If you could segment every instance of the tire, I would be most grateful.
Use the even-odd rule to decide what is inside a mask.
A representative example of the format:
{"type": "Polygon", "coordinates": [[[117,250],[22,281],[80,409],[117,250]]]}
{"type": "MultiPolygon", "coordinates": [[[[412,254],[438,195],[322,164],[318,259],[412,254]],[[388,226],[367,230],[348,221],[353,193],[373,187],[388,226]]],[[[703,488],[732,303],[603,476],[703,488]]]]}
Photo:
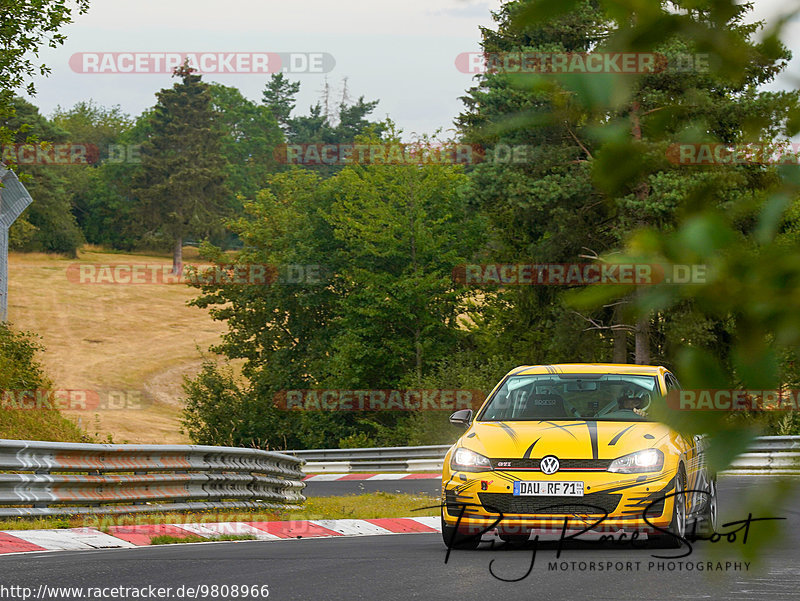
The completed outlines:
{"type": "Polygon", "coordinates": [[[696,525],[696,532],[699,536],[706,537],[713,535],[716,530],[717,524],[718,508],[716,478],[715,477],[709,481],[708,496],[707,498],[708,502],[704,508],[696,525]]]}
{"type": "Polygon", "coordinates": [[[459,533],[454,526],[446,525],[443,514],[445,509],[441,509],[441,531],[444,544],[450,549],[469,550],[473,550],[477,548],[481,541],[481,537],[477,536],[459,533]]]}
{"type": "Polygon", "coordinates": [[[658,534],[651,537],[654,545],[658,547],[671,548],[679,548],[683,543],[675,537],[683,537],[686,533],[686,494],[678,494],[686,489],[685,484],[685,478],[682,468],[676,476],[674,483],[673,509],[670,523],[666,530],[670,532],[673,536],[665,534],[658,534]]]}

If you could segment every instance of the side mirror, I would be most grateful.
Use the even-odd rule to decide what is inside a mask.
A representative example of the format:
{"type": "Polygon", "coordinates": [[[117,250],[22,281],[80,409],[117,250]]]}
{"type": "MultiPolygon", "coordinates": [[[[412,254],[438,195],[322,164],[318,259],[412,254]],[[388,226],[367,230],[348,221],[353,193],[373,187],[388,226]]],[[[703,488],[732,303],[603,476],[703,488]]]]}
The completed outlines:
{"type": "Polygon", "coordinates": [[[472,420],[473,411],[470,409],[463,409],[453,413],[450,417],[449,420],[451,424],[456,425],[467,427],[469,426],[472,420]]]}

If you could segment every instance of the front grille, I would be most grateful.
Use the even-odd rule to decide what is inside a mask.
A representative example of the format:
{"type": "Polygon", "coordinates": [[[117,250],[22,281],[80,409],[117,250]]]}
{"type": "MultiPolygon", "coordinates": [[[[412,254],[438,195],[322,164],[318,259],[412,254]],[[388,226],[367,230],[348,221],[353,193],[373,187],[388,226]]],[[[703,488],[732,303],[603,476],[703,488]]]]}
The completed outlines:
{"type": "Polygon", "coordinates": [[[621,513],[625,515],[638,517],[641,518],[646,509],[647,518],[653,518],[663,515],[665,504],[665,500],[662,498],[654,502],[654,498],[648,498],[638,502],[630,502],[623,506],[621,513]],[[649,508],[647,507],[650,503],[654,503],[649,508]]]}
{"type": "Polygon", "coordinates": [[[647,510],[647,517],[656,517],[661,515],[664,511],[665,504],[665,500],[663,498],[658,501],[652,504],[647,510]]]}
{"type": "MultiPolygon", "coordinates": [[[[512,471],[516,469],[522,470],[539,471],[540,467],[541,458],[500,458],[496,459],[491,459],[492,469],[503,471],[512,471]]],[[[574,471],[587,470],[596,471],[607,470],[612,460],[608,459],[563,459],[559,458],[559,471],[564,471],[569,470],[574,471]]]]}
{"type": "Polygon", "coordinates": [[[462,505],[457,502],[456,497],[457,497],[456,493],[450,490],[445,490],[445,503],[449,514],[458,514],[462,505]]]}
{"type": "Polygon", "coordinates": [[[479,493],[479,499],[484,508],[492,513],[501,512],[505,514],[555,514],[559,515],[570,514],[594,514],[611,513],[617,508],[622,494],[592,493],[580,497],[560,496],[517,496],[507,493],[479,493]]]}

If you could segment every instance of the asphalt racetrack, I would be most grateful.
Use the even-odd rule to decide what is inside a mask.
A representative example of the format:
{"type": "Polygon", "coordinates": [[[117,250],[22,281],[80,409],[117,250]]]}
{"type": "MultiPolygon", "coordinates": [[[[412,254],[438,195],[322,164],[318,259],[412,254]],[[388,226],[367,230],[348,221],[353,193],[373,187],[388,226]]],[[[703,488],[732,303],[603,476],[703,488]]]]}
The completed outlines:
{"type": "MultiPolygon", "coordinates": [[[[756,477],[720,478],[721,523],[748,518],[748,506],[755,517],[786,517],[782,522],[771,522],[780,536],[770,535],[752,559],[744,560],[741,553],[754,549],[753,542],[768,522],[751,522],[750,542],[743,546],[740,530],[737,542],[696,542],[691,556],[676,559],[655,559],[652,555],[677,556],[686,550],[618,548],[587,543],[567,547],[556,561],[555,544],[539,545],[532,568],[533,547],[491,546],[488,542],[475,551],[453,551],[445,564],[446,552],[439,534],[416,534],[312,539],[191,544],[99,551],[37,553],[0,557],[0,593],[13,587],[28,587],[32,599],[42,585],[61,587],[83,587],[83,596],[46,589],[47,599],[86,598],[86,587],[172,588],[164,598],[307,600],[507,599],[512,600],[545,599],[571,601],[578,599],[627,601],[672,600],[796,600],[800,594],[800,580],[797,494],[800,480],[791,481],[791,490],[775,508],[758,508],[756,500],[767,479],[756,477]],[[256,585],[246,595],[212,594],[214,585],[256,585]],[[207,589],[191,597],[186,590],[203,586],[207,589]]],[[[394,491],[399,482],[385,482],[385,490],[394,491]]],[[[436,481],[426,481],[432,493],[437,491],[436,481]]],[[[137,598],[114,596],[109,589],[106,598],[137,598]]],[[[160,598],[145,594],[138,598],[160,598]]]]}

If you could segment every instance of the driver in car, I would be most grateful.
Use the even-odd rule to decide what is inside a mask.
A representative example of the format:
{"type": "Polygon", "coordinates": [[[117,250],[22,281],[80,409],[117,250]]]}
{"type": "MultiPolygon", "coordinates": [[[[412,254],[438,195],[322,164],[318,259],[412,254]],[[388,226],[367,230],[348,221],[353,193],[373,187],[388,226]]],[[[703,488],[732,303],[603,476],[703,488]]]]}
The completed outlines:
{"type": "Polygon", "coordinates": [[[629,410],[639,415],[644,416],[649,403],[649,398],[642,396],[637,396],[632,389],[626,389],[623,393],[617,400],[619,410],[629,410]]]}

